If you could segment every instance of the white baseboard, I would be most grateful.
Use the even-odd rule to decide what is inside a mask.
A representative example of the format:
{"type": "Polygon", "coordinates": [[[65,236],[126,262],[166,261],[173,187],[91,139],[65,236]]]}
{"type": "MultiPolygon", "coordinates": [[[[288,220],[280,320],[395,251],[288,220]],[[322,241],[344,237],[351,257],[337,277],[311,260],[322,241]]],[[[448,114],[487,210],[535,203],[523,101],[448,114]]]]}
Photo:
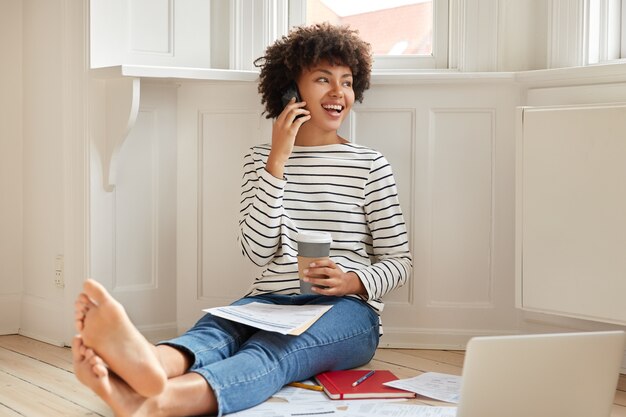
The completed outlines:
{"type": "Polygon", "coordinates": [[[19,328],[19,334],[41,341],[58,346],[65,346],[63,331],[67,326],[71,324],[71,318],[66,320],[64,316],[63,303],[28,295],[22,295],[21,318],[19,328]]]}
{"type": "Polygon", "coordinates": [[[11,334],[16,334],[18,331],[20,326],[21,300],[22,297],[20,293],[10,293],[8,294],[0,294],[0,334],[4,335],[11,334]]]}
{"type": "Polygon", "coordinates": [[[164,324],[152,325],[148,325],[138,326],[138,330],[142,333],[144,337],[152,343],[156,343],[162,341],[170,339],[177,336],[179,334],[178,332],[176,323],[162,323],[164,324]]]}
{"type": "Polygon", "coordinates": [[[442,329],[416,329],[396,328],[383,326],[384,334],[380,341],[380,348],[432,349],[464,350],[467,343],[472,337],[481,336],[490,336],[514,334],[520,333],[509,330],[490,330],[442,329]]]}

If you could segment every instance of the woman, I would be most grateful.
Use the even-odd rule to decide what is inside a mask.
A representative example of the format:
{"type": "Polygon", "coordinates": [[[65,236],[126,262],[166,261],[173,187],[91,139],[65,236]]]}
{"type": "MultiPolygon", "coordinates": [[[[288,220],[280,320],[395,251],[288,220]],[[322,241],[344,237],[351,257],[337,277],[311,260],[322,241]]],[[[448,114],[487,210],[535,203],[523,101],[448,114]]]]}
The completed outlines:
{"type": "Polygon", "coordinates": [[[370,47],[348,28],[324,24],[298,28],[269,47],[256,64],[261,68],[259,88],[268,118],[274,118],[271,144],[255,147],[244,158],[239,239],[243,254],[265,270],[254,281],[249,294],[232,304],[257,302],[286,305],[323,304],[333,307],[302,335],[295,337],[259,330],[207,314],[182,336],[154,346],[148,343],[133,326],[121,306],[96,281],[88,280],[76,303],[76,324],[80,334],[73,343],[75,369],[78,379],[98,394],[120,416],[178,416],[231,413],[261,403],[289,382],[306,379],[326,370],[355,368],[370,361],[379,342],[379,313],[383,308],[382,296],[406,282],[412,267],[405,226],[398,201],[395,183],[389,164],[379,152],[347,141],[336,133],[355,101],[361,101],[369,83],[371,64],[370,47]],[[297,237],[300,230],[330,231],[333,241],[328,259],[309,264],[304,280],[313,284],[315,295],[298,294],[297,237]],[[284,105],[280,97],[293,86],[299,94],[284,105]]]}

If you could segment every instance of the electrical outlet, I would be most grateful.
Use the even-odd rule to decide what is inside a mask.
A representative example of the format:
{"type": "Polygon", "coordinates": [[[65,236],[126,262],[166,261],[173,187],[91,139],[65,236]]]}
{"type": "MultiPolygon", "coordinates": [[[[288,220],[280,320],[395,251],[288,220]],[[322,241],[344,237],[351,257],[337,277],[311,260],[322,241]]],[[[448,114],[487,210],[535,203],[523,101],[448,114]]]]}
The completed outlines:
{"type": "Polygon", "coordinates": [[[54,277],[55,286],[59,288],[64,288],[65,284],[64,283],[64,259],[63,255],[57,255],[55,259],[55,279],[54,277]]]}

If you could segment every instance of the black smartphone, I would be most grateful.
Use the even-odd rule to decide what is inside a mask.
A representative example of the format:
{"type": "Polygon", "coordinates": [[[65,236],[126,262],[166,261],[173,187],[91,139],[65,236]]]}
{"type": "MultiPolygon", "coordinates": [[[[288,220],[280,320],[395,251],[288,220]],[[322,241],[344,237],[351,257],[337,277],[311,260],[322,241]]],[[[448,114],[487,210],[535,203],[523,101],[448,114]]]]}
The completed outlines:
{"type": "Polygon", "coordinates": [[[281,98],[282,100],[283,107],[287,105],[294,96],[296,98],[296,102],[302,101],[299,94],[297,87],[295,83],[292,83],[292,84],[283,94],[281,98]]]}

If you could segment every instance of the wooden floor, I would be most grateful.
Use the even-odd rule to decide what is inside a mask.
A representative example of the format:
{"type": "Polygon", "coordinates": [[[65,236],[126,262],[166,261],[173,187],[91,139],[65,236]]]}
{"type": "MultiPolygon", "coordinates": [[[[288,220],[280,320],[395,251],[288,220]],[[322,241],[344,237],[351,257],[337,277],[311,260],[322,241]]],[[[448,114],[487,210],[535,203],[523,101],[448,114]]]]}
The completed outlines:
{"type": "MultiPolygon", "coordinates": [[[[0,336],[0,416],[57,417],[92,416],[113,416],[106,406],[93,394],[76,380],[72,372],[71,353],[69,349],[57,347],[20,336],[0,336]]],[[[453,351],[391,349],[379,349],[374,359],[364,368],[381,369],[390,369],[400,378],[413,377],[423,372],[430,371],[460,375],[464,357],[463,352],[453,351]]],[[[611,417],[626,417],[626,376],[621,375],[611,417]]],[[[411,402],[436,405],[444,405],[436,401],[415,399],[411,402]]]]}

